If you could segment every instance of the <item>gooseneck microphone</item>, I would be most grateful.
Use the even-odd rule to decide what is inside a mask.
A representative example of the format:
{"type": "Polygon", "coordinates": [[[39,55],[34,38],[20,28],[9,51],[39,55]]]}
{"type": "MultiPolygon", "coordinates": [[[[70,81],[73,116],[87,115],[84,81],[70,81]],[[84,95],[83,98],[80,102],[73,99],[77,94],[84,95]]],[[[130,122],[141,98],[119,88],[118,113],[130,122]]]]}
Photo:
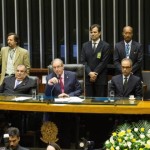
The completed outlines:
{"type": "Polygon", "coordinates": [[[9,134],[5,134],[3,135],[4,143],[6,150],[10,149],[9,148],[9,134]]]}
{"type": "Polygon", "coordinates": [[[50,95],[51,99],[50,102],[54,102],[54,100],[53,91],[57,83],[58,84],[59,82],[60,77],[57,73],[56,77],[58,80],[58,82],[56,83],[53,83],[53,86],[51,90],[51,97],[50,95]]]}

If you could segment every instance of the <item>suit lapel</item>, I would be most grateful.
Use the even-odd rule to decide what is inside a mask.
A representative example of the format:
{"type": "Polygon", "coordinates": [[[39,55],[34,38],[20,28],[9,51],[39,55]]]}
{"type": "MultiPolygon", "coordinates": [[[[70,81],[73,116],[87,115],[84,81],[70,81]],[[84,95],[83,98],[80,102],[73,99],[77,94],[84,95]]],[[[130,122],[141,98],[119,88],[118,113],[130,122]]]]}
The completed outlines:
{"type": "Polygon", "coordinates": [[[135,55],[134,54],[136,47],[134,43],[134,41],[132,41],[130,54],[130,58],[131,58],[135,55]]]}
{"type": "Polygon", "coordinates": [[[121,49],[122,58],[125,58],[126,56],[125,44],[123,40],[121,43],[121,47],[120,51],[121,49]]]}
{"type": "Polygon", "coordinates": [[[6,50],[5,48],[5,54],[4,52],[5,56],[3,57],[5,57],[5,61],[7,65],[8,56],[9,46],[6,50]]]}
{"type": "Polygon", "coordinates": [[[14,63],[14,65],[16,61],[19,57],[20,51],[18,47],[17,46],[16,51],[14,63]]]}

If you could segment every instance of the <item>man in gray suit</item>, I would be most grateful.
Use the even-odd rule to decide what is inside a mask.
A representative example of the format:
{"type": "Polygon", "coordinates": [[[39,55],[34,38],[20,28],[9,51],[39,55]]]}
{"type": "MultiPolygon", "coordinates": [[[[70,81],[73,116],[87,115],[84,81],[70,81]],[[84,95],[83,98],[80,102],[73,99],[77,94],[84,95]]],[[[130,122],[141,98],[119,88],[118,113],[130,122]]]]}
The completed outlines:
{"type": "Polygon", "coordinates": [[[141,81],[139,77],[135,76],[131,73],[132,69],[132,63],[131,59],[127,58],[124,58],[121,62],[122,74],[118,75],[112,77],[110,90],[114,91],[116,97],[129,97],[130,95],[134,95],[134,97],[139,98],[143,97],[142,96],[142,85],[141,81]]]}
{"type": "Polygon", "coordinates": [[[20,133],[18,128],[14,127],[11,127],[7,129],[6,134],[8,134],[9,140],[8,146],[7,147],[6,145],[7,149],[12,150],[30,150],[19,145],[20,139],[20,133]]]}
{"type": "Polygon", "coordinates": [[[7,41],[8,45],[7,47],[3,47],[1,48],[0,57],[1,73],[0,80],[0,84],[2,84],[4,77],[10,75],[14,75],[15,73],[15,71],[18,65],[21,64],[25,65],[27,69],[27,73],[29,73],[30,65],[29,54],[27,50],[20,47],[19,46],[19,38],[17,34],[13,33],[9,33],[7,37],[7,41]]]}
{"type": "Polygon", "coordinates": [[[120,41],[121,42],[116,43],[114,53],[114,62],[116,73],[117,74],[115,75],[123,73],[121,71],[121,60],[124,58],[130,58],[132,60],[133,64],[132,71],[131,71],[133,75],[139,76],[141,79],[142,80],[143,80],[142,75],[142,68],[143,52],[143,48],[141,44],[133,40],[132,41],[133,33],[133,28],[129,26],[125,26],[122,33],[124,40],[120,41]]]}
{"type": "Polygon", "coordinates": [[[0,87],[0,93],[10,94],[14,95],[19,94],[32,94],[32,89],[37,89],[37,81],[32,79],[28,77],[27,73],[27,69],[26,69],[25,65],[18,65],[16,70],[15,75],[8,76],[4,78],[2,85],[0,87]]]}

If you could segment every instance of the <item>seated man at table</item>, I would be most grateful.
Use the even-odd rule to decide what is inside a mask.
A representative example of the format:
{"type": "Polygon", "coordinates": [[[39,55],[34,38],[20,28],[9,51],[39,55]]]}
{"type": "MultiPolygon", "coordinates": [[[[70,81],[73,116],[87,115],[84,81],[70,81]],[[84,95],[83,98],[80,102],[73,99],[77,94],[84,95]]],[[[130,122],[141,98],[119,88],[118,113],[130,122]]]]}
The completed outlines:
{"type": "Polygon", "coordinates": [[[142,85],[141,81],[139,77],[133,75],[131,71],[132,71],[132,60],[128,58],[124,58],[121,62],[122,74],[114,76],[115,77],[112,77],[111,83],[110,90],[113,90],[115,94],[115,97],[129,97],[130,95],[134,95],[134,97],[139,98],[143,97],[142,96],[142,85]]]}
{"type": "Polygon", "coordinates": [[[57,58],[52,61],[53,72],[47,76],[47,82],[45,91],[45,95],[48,96],[68,97],[71,96],[80,96],[82,92],[81,86],[78,80],[77,79],[76,74],[73,72],[64,70],[64,68],[63,61],[61,59],[57,58]]]}
{"type": "Polygon", "coordinates": [[[15,76],[13,75],[5,77],[3,82],[1,86],[0,87],[0,93],[11,94],[9,95],[24,94],[32,94],[32,89],[37,89],[37,85],[36,81],[28,77],[27,72],[27,67],[26,69],[25,65],[18,65],[15,73],[15,76]]]}

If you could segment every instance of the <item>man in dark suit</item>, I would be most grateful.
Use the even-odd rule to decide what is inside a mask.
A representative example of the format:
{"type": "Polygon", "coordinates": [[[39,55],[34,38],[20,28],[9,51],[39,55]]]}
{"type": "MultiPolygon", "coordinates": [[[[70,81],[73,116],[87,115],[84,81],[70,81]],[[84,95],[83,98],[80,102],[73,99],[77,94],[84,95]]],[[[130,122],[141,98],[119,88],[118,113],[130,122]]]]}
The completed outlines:
{"type": "Polygon", "coordinates": [[[83,44],[82,48],[81,57],[81,64],[82,62],[85,66],[85,73],[86,79],[85,83],[86,87],[86,96],[90,96],[95,97],[93,96],[101,97],[106,96],[107,76],[107,65],[110,60],[110,56],[111,52],[110,49],[109,44],[105,42],[100,39],[101,32],[101,28],[98,24],[94,24],[90,27],[90,31],[91,41],[89,41],[83,44]]]}
{"type": "Polygon", "coordinates": [[[32,94],[32,89],[37,89],[37,85],[36,80],[34,80],[28,77],[27,74],[27,70],[25,66],[26,65],[18,65],[15,73],[15,76],[13,75],[5,77],[1,86],[0,87],[0,93],[11,94],[15,95],[18,94],[32,94]]]}
{"type": "Polygon", "coordinates": [[[51,64],[52,64],[53,69],[53,73],[49,74],[47,77],[47,82],[45,90],[45,95],[48,96],[68,97],[71,96],[80,96],[82,92],[81,86],[78,80],[77,79],[76,74],[73,72],[64,70],[63,60],[57,58],[53,60],[51,64]]]}
{"type": "Polygon", "coordinates": [[[110,89],[114,91],[115,95],[115,97],[129,97],[130,95],[134,95],[134,97],[141,98],[142,96],[142,85],[141,81],[139,77],[135,76],[131,73],[132,69],[132,60],[128,58],[124,58],[121,62],[122,74],[118,75],[112,77],[111,84],[111,85],[110,89]]]}
{"type": "Polygon", "coordinates": [[[132,41],[133,33],[133,28],[129,26],[125,26],[123,29],[123,33],[122,33],[124,40],[118,43],[116,43],[114,53],[114,63],[116,72],[116,76],[117,74],[121,74],[121,60],[124,58],[129,58],[131,59],[133,63],[132,72],[133,74],[140,77],[142,81],[142,68],[143,52],[143,48],[141,44],[133,40],[132,41]]]}
{"type": "Polygon", "coordinates": [[[7,129],[6,134],[8,134],[9,138],[8,136],[9,140],[9,143],[8,144],[7,149],[16,150],[30,150],[26,148],[19,145],[20,139],[20,133],[18,128],[15,127],[11,127],[7,129]]]}

